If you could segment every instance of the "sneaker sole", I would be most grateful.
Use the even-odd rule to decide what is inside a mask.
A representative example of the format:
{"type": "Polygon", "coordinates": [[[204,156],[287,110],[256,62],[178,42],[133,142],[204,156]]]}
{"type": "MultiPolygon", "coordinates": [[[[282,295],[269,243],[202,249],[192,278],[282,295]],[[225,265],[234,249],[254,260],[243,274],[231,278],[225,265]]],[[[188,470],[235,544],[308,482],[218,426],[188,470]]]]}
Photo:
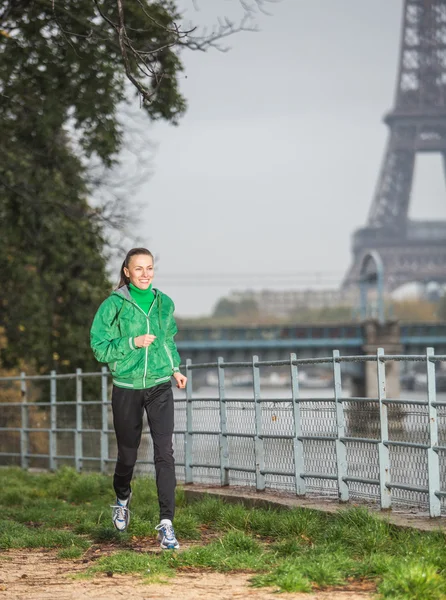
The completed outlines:
{"type": "Polygon", "coordinates": [[[179,549],[180,547],[180,545],[177,540],[177,542],[176,545],[170,545],[168,546],[163,544],[162,542],[162,538],[158,537],[157,540],[160,544],[160,546],[163,550],[172,549],[179,549]]]}
{"type": "Polygon", "coordinates": [[[179,549],[180,547],[180,545],[179,544],[175,545],[171,545],[167,546],[167,545],[160,544],[160,547],[164,550],[170,550],[179,549]]]}

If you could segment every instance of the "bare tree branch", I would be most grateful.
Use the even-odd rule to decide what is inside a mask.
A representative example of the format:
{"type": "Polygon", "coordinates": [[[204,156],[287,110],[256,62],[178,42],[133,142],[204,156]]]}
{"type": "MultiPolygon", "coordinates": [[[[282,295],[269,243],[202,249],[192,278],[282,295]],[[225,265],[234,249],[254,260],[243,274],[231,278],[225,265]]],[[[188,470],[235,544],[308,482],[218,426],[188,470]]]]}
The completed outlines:
{"type": "MultiPolygon", "coordinates": [[[[61,20],[62,14],[67,14],[69,8],[60,0],[38,0],[39,4],[47,5],[53,13],[55,23],[74,52],[76,48],[73,39],[88,38],[92,36],[100,42],[118,47],[123,63],[126,76],[140,95],[143,103],[149,103],[155,98],[163,80],[167,75],[161,72],[158,57],[166,49],[187,49],[195,51],[205,51],[212,48],[224,51],[229,49],[221,42],[240,32],[250,32],[259,30],[255,24],[255,13],[261,12],[267,15],[266,6],[282,0],[234,0],[242,7],[243,15],[238,22],[226,17],[218,19],[216,24],[209,31],[205,29],[199,30],[194,24],[186,27],[180,21],[181,17],[167,25],[161,22],[150,9],[157,4],[151,0],[136,0],[143,16],[141,27],[126,25],[126,7],[129,0],[113,0],[108,5],[98,0],[92,0],[98,15],[115,35],[110,35],[94,21],[84,22],[71,10],[68,17],[79,25],[85,25],[85,33],[69,31],[64,26],[61,20]],[[168,42],[153,46],[150,38],[141,41],[141,36],[146,30],[150,36],[150,27],[163,32],[162,38],[168,42]],[[133,34],[139,34],[138,42],[133,34]],[[114,8],[116,17],[111,17],[114,8]]],[[[2,22],[6,22],[9,13],[14,3],[8,0],[0,10],[0,35],[9,36],[10,29],[1,27],[2,22]]],[[[199,11],[202,0],[191,0],[194,10],[199,11]]]]}
{"type": "MultiPolygon", "coordinates": [[[[162,28],[165,32],[171,34],[171,43],[148,50],[142,50],[137,48],[128,33],[125,23],[125,0],[116,0],[118,11],[118,24],[114,23],[104,15],[99,6],[98,1],[94,0],[99,12],[115,30],[118,36],[121,53],[123,59],[127,77],[141,95],[143,103],[148,102],[153,98],[162,82],[164,74],[160,75],[156,67],[156,55],[166,49],[174,47],[205,51],[210,48],[215,48],[221,51],[228,50],[219,43],[226,38],[242,31],[257,31],[256,27],[251,25],[253,8],[249,0],[240,0],[245,13],[240,23],[237,25],[228,18],[220,19],[217,26],[208,34],[196,35],[197,28],[193,26],[184,30],[177,22],[172,28],[166,27],[151,16],[142,0],[137,0],[145,16],[158,27],[162,28]],[[150,81],[150,88],[139,81],[132,72],[130,62],[132,58],[135,62],[138,70],[142,76],[150,81]]],[[[265,0],[253,0],[258,7],[263,8],[265,0]]]]}
{"type": "Polygon", "coordinates": [[[239,24],[237,25],[227,17],[223,19],[218,19],[218,25],[213,28],[209,33],[205,32],[198,36],[188,35],[186,41],[179,40],[177,45],[193,50],[205,51],[211,48],[226,52],[229,48],[221,44],[221,41],[240,32],[254,32],[258,31],[258,27],[252,23],[251,15],[245,14],[239,24]]]}
{"type": "MultiPolygon", "coordinates": [[[[227,17],[219,19],[209,32],[205,28],[200,32],[196,26],[192,25],[186,28],[181,24],[175,21],[171,27],[166,26],[154,17],[150,12],[150,0],[136,0],[147,20],[165,33],[169,39],[169,43],[151,48],[140,48],[131,36],[131,32],[144,33],[144,27],[138,28],[127,27],[125,18],[126,0],[115,0],[117,12],[117,21],[112,20],[103,10],[98,0],[92,0],[101,18],[115,32],[127,78],[141,96],[142,103],[149,103],[155,97],[166,73],[160,73],[157,57],[160,53],[169,48],[187,49],[195,51],[205,51],[212,48],[222,51],[227,51],[229,47],[222,45],[222,41],[240,32],[254,32],[258,30],[254,22],[254,13],[259,11],[268,15],[265,8],[266,4],[276,2],[281,0],[238,0],[244,13],[238,24],[227,17]],[[140,74],[141,80],[136,74],[140,74]]],[[[66,35],[77,35],[64,30],[56,18],[58,24],[62,32],[66,35]]],[[[195,10],[199,10],[199,0],[192,0],[195,10]]],[[[54,11],[57,7],[57,0],[51,0],[54,11]]],[[[68,37],[68,42],[72,44],[68,37]]]]}

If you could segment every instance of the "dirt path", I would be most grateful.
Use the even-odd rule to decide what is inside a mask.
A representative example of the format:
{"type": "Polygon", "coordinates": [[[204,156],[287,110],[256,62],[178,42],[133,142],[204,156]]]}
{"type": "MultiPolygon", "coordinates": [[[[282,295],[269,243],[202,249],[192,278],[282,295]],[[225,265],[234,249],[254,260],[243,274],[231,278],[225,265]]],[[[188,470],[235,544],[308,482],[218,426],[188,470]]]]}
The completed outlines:
{"type": "MultiPolygon", "coordinates": [[[[56,552],[28,551],[8,551],[0,554],[0,599],[17,600],[115,600],[119,598],[134,600],[179,600],[223,600],[248,598],[254,600],[277,600],[278,596],[272,589],[257,589],[249,586],[249,574],[238,573],[225,574],[196,572],[180,573],[166,584],[146,584],[139,576],[113,576],[99,575],[91,580],[74,580],[69,576],[84,571],[88,566],[83,560],[73,561],[64,561],[56,558],[56,552]]],[[[333,590],[309,594],[281,594],[280,598],[294,600],[371,600],[373,589],[367,591],[353,590],[333,590]]]]}

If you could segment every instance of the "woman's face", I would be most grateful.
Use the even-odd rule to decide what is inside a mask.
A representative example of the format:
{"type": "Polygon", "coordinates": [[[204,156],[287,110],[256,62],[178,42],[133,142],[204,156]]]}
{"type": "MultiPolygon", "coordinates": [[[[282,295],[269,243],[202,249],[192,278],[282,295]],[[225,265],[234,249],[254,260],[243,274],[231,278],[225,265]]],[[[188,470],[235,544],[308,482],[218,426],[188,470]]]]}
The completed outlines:
{"type": "Polygon", "coordinates": [[[142,254],[131,256],[129,263],[128,268],[124,267],[124,273],[129,278],[131,283],[136,287],[143,290],[148,289],[152,281],[154,275],[153,258],[150,256],[142,254]]]}

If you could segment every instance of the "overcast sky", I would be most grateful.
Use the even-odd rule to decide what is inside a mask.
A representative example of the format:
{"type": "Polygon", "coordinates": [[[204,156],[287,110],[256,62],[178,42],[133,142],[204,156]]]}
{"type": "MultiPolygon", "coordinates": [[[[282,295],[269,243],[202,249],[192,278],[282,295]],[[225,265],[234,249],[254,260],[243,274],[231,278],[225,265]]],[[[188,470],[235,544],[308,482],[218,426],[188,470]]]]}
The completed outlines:
{"type": "MultiPolygon", "coordinates": [[[[149,137],[158,146],[153,162],[153,176],[141,187],[137,200],[144,205],[135,231],[158,258],[155,285],[173,297],[179,316],[195,316],[210,313],[217,299],[233,290],[274,288],[279,289],[309,287],[312,282],[335,288],[349,265],[351,233],[366,222],[388,134],[381,118],[393,105],[398,57],[402,0],[286,0],[270,6],[271,16],[257,15],[260,32],[239,34],[230,40],[231,52],[183,53],[185,72],[180,85],[190,107],[177,128],[161,124],[150,126],[149,137]]],[[[446,218],[446,200],[443,172],[439,156],[423,155],[417,162],[410,217],[417,218],[446,218]]],[[[198,0],[199,12],[194,11],[192,0],[180,0],[190,19],[211,24],[218,15],[240,16],[239,0],[198,0]]]]}

